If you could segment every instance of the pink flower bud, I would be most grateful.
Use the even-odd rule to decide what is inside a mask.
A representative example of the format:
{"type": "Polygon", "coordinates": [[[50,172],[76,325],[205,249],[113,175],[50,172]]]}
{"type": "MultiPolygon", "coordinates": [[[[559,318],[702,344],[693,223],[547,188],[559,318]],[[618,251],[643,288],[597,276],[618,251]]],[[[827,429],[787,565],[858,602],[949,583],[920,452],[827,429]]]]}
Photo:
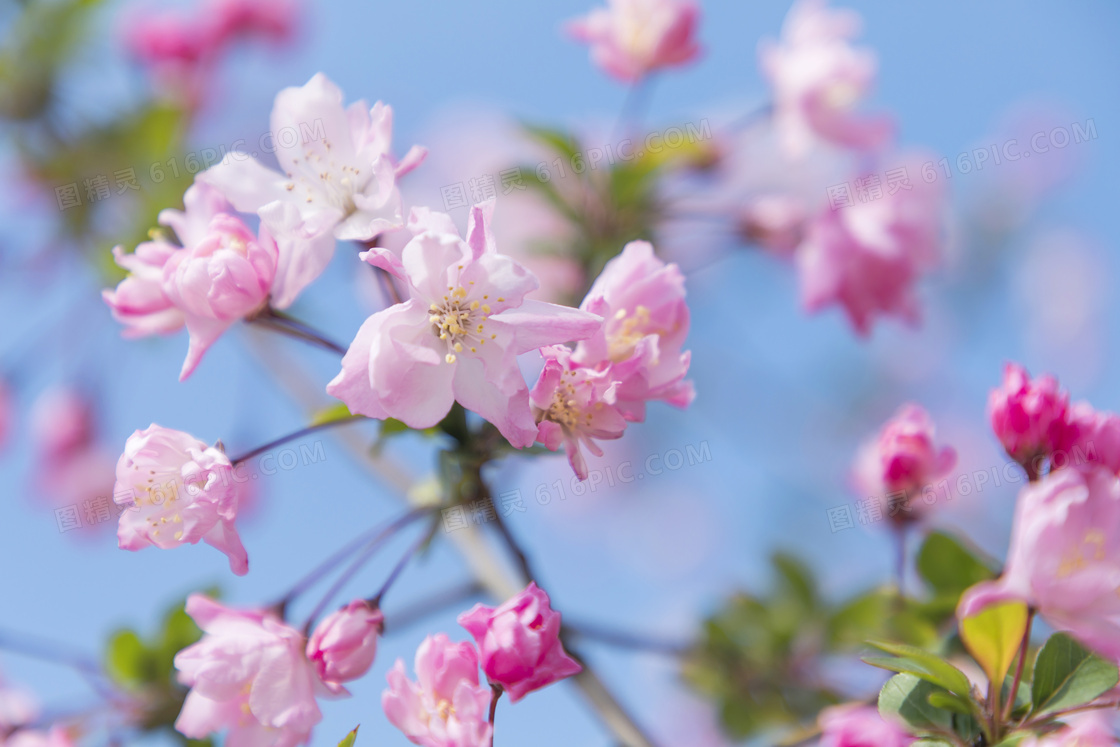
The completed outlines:
{"type": "Polygon", "coordinates": [[[1060,390],[1057,379],[1048,375],[1032,380],[1025,368],[1018,364],[1008,363],[1005,368],[1003,380],[1000,387],[991,391],[988,402],[988,411],[993,431],[1009,455],[1030,471],[1037,472],[1036,459],[1049,456],[1069,438],[1068,414],[1069,410],[1069,394],[1060,390]]]}
{"type": "Polygon", "coordinates": [[[901,726],[887,721],[882,718],[877,708],[858,704],[850,704],[827,708],[821,711],[818,719],[821,729],[820,747],[906,747],[916,741],[901,726]]]}
{"type": "Polygon", "coordinates": [[[1058,452],[1051,454],[1051,470],[1071,466],[1086,466],[1101,465],[1120,475],[1120,416],[1110,412],[1095,411],[1088,402],[1077,402],[1070,407],[1065,437],[1058,452]]]}
{"type": "Polygon", "coordinates": [[[582,671],[582,666],[566,653],[560,640],[561,615],[551,609],[548,595],[531,582],[525,590],[496,609],[479,604],[458,617],[458,621],[475,639],[480,649],[483,670],[492,684],[499,684],[510,694],[511,702],[516,702],[529,693],[582,671]]]}
{"type": "Polygon", "coordinates": [[[124,452],[117,463],[114,501],[126,509],[120,515],[118,538],[120,548],[134,551],[150,546],[166,549],[204,541],[227,555],[233,572],[240,576],[248,572],[248,559],[234,524],[244,479],[235,475],[229,458],[219,449],[210,447],[188,434],[153,424],[148,429],[137,431],[127,440],[124,452]]]}
{"type": "Polygon", "coordinates": [[[694,37],[700,14],[699,5],[689,0],[608,0],[608,8],[597,8],[585,17],[571,22],[567,30],[577,40],[590,44],[592,60],[608,73],[624,82],[633,83],[655,70],[684,64],[695,59],[701,50],[694,37]]]}
{"type": "Polygon", "coordinates": [[[184,325],[183,315],[165,295],[162,288],[163,270],[164,265],[177,248],[162,239],[138,244],[135,253],[125,254],[121,246],[114,247],[113,254],[116,264],[131,273],[114,288],[102,291],[102,296],[114,318],[125,326],[124,337],[137,337],[155,334],[166,334],[177,331],[184,325]]]}
{"type": "Polygon", "coordinates": [[[492,728],[488,722],[488,712],[491,695],[490,689],[479,685],[478,670],[478,655],[472,643],[452,643],[444,633],[426,637],[417,651],[414,666],[417,676],[416,683],[407,679],[403,661],[398,660],[386,676],[390,686],[382,694],[382,706],[387,718],[413,743],[427,747],[491,747],[492,728]]]}
{"type": "Polygon", "coordinates": [[[312,634],[308,643],[306,653],[324,684],[334,692],[346,692],[341,683],[359,678],[367,672],[374,660],[384,617],[380,610],[371,607],[363,600],[355,600],[343,608],[331,614],[318,625],[312,634]]]}

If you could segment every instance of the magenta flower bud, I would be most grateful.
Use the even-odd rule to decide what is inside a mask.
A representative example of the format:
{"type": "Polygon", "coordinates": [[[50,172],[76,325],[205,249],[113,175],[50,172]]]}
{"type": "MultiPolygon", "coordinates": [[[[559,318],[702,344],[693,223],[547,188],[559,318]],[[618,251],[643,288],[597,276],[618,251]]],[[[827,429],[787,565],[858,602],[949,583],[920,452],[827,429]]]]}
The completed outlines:
{"type": "Polygon", "coordinates": [[[119,548],[136,551],[152,545],[166,550],[202,540],[228,556],[231,569],[238,576],[248,572],[248,558],[234,524],[245,480],[233,474],[233,466],[225,453],[200,441],[189,434],[152,424],[147,430],[133,432],[117,464],[114,502],[127,509],[121,513],[118,530],[119,548]]]}
{"type": "Polygon", "coordinates": [[[825,708],[817,718],[821,729],[820,747],[906,747],[916,741],[901,726],[883,719],[876,707],[857,704],[849,704],[825,708]]]}
{"type": "Polygon", "coordinates": [[[1051,455],[1051,470],[1068,466],[1082,466],[1103,465],[1114,473],[1120,474],[1120,416],[1110,412],[1096,411],[1088,402],[1077,402],[1070,407],[1065,437],[1060,447],[1060,456],[1056,453],[1051,455]]]}
{"type": "Polygon", "coordinates": [[[306,651],[320,678],[333,692],[344,693],[341,683],[359,678],[367,672],[375,658],[378,638],[382,629],[384,617],[380,610],[371,607],[363,600],[355,600],[343,608],[331,614],[318,625],[310,637],[306,651]]]}
{"type": "Polygon", "coordinates": [[[509,694],[512,702],[516,702],[529,693],[582,671],[582,666],[566,653],[560,640],[561,614],[551,609],[548,595],[531,582],[526,589],[497,608],[490,608],[479,604],[458,617],[458,622],[475,638],[480,650],[482,668],[491,683],[501,685],[509,694]]]}
{"type": "Polygon", "coordinates": [[[1031,462],[1040,457],[1047,457],[1069,438],[1070,430],[1068,426],[1069,394],[1060,390],[1056,378],[1046,375],[1032,380],[1025,368],[1018,364],[1008,363],[1005,368],[1003,380],[1000,387],[991,391],[988,403],[988,411],[993,431],[1009,455],[1031,472],[1037,473],[1037,466],[1031,462]]]}

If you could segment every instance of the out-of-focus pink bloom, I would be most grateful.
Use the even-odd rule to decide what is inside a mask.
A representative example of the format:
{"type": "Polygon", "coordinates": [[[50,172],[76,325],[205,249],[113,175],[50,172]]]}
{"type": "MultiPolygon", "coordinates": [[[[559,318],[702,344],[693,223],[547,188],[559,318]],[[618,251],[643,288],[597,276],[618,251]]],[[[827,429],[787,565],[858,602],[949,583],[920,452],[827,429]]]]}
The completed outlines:
{"type": "Polygon", "coordinates": [[[203,541],[227,555],[233,572],[240,576],[248,572],[248,557],[234,525],[242,487],[234,475],[232,462],[220,449],[208,446],[189,434],[152,424],[148,429],[134,432],[127,441],[116,468],[116,482],[113,493],[114,501],[124,509],[120,515],[118,537],[120,548],[135,551],[150,546],[168,549],[203,541]]]}
{"type": "Polygon", "coordinates": [[[1120,659],[1120,597],[1114,592],[1120,585],[1120,478],[1104,467],[1092,469],[1058,469],[1022,489],[1017,502],[1009,552],[1002,576],[995,581],[983,582],[964,592],[957,611],[958,618],[970,617],[988,605],[1005,600],[1020,600],[1032,606],[1056,629],[1068,631],[1090,647],[1114,659],[1120,659]]]}
{"type": "Polygon", "coordinates": [[[1090,711],[1088,712],[1071,714],[1062,718],[1063,722],[1067,724],[1066,728],[1061,729],[1038,739],[1030,738],[1022,742],[1023,747],[1114,747],[1117,742],[1117,736],[1107,716],[1103,715],[1101,711],[1090,711]]]}
{"type": "Polygon", "coordinates": [[[210,0],[203,5],[202,13],[219,38],[232,41],[241,38],[257,37],[277,41],[285,41],[290,38],[297,20],[298,3],[293,0],[210,0]]]}
{"type": "Polygon", "coordinates": [[[828,9],[825,0],[798,0],[788,14],[783,26],[781,43],[762,41],[759,52],[762,69],[773,87],[774,122],[787,154],[796,157],[803,157],[818,139],[860,150],[876,148],[886,142],[894,131],[889,117],[868,117],[855,114],[853,110],[874,84],[876,73],[876,61],[873,52],[854,48],[849,41],[860,31],[860,17],[852,11],[828,9]]]}
{"type": "Polygon", "coordinates": [[[699,6],[690,0],[607,0],[607,8],[595,8],[587,16],[568,23],[568,31],[575,39],[590,44],[592,60],[608,73],[624,82],[635,83],[654,70],[686,64],[696,58],[700,51],[695,35],[700,13],[699,6]]]}
{"type": "Polygon", "coordinates": [[[757,244],[779,256],[790,256],[801,242],[804,235],[807,216],[804,204],[799,198],[778,194],[760,196],[748,203],[739,216],[739,231],[745,242],[757,244]]]}
{"type": "Polygon", "coordinates": [[[309,639],[306,652],[319,677],[332,692],[346,693],[341,683],[357,679],[366,673],[375,659],[378,637],[382,631],[384,617],[380,610],[371,607],[363,600],[355,600],[342,609],[336,611],[323,620],[316,628],[309,639]]]}
{"type": "Polygon", "coordinates": [[[11,730],[31,723],[39,716],[39,706],[37,701],[31,694],[20,688],[7,685],[0,676],[0,739],[11,730]]]}
{"type": "Polygon", "coordinates": [[[71,747],[75,744],[68,731],[61,727],[55,726],[48,731],[32,730],[19,730],[3,741],[4,747],[71,747]]]}
{"type": "Polygon", "coordinates": [[[389,721],[404,733],[411,742],[426,747],[489,747],[493,729],[488,722],[488,711],[491,694],[489,689],[478,684],[478,655],[472,643],[452,643],[444,633],[426,637],[417,650],[414,667],[417,677],[417,682],[408,681],[403,661],[399,659],[387,675],[389,686],[382,694],[382,707],[389,721]]]}
{"type": "MultiPolygon", "coordinates": [[[[907,511],[922,505],[916,498],[923,487],[932,485],[955,465],[957,456],[953,447],[939,447],[935,445],[935,427],[928,413],[918,404],[906,404],[898,410],[892,418],[886,422],[877,435],[861,447],[855,461],[854,478],[859,489],[868,495],[880,498],[899,492],[907,494],[907,511]]],[[[899,512],[897,516],[902,519],[918,517],[899,512]]]]}
{"type": "MultiPolygon", "coordinates": [[[[488,224],[494,201],[474,207],[465,240],[460,237],[448,215],[437,213],[415,214],[413,223],[417,232],[398,260],[382,265],[408,283],[408,300],[371,316],[362,326],[342,361],[342,370],[326,390],[349,406],[351,411],[382,419],[392,416],[415,429],[437,425],[456,401],[493,423],[512,445],[519,448],[533,444],[538,431],[529,406],[528,390],[517,363],[516,355],[550,344],[581,339],[593,334],[603,321],[593,314],[525,298],[539,284],[534,276],[508,257],[498,254],[488,224]]],[[[384,255],[368,252],[366,261],[381,262],[384,255]]]]}
{"type": "Polygon", "coordinates": [[[30,417],[30,432],[37,458],[45,464],[57,464],[91,446],[95,439],[93,409],[90,401],[75,389],[68,387],[56,387],[47,390],[36,399],[32,406],[30,417]]]}
{"type": "Polygon", "coordinates": [[[2,449],[6,443],[12,430],[13,422],[15,419],[15,401],[11,391],[7,383],[2,379],[0,379],[0,449],[2,449]]]}
{"type": "Polygon", "coordinates": [[[561,614],[551,609],[549,596],[532,581],[526,589],[497,608],[492,608],[479,604],[456,619],[474,638],[479,648],[482,668],[491,684],[500,684],[509,695],[512,702],[516,702],[529,693],[581,672],[583,667],[568,655],[560,640],[561,614]]]}
{"type": "MultiPolygon", "coordinates": [[[[278,259],[278,249],[267,229],[262,225],[259,241],[240,219],[227,213],[219,213],[212,218],[205,237],[200,241],[172,254],[163,267],[165,295],[184,315],[190,338],[189,348],[180,376],[181,381],[192,373],[206,351],[228,327],[240,319],[256,312],[266,304],[275,275],[278,259]]],[[[196,184],[188,192],[204,187],[196,184]]]]}
{"type": "Polygon", "coordinates": [[[859,704],[851,704],[825,708],[817,718],[822,731],[819,747],[906,747],[916,740],[899,726],[882,718],[877,708],[859,704]]]}
{"type": "MultiPolygon", "coordinates": [[[[271,129],[282,174],[269,169],[239,150],[197,177],[219,188],[239,211],[258,212],[277,237],[290,235],[306,239],[330,234],[337,240],[370,241],[385,231],[402,226],[401,201],[395,179],[418,166],[427,151],[414,146],[399,163],[391,157],[392,109],[378,101],[371,110],[363,100],[344,107],[342,91],[321,72],[303,86],[283,89],[276,97],[271,117],[271,129]]],[[[303,268],[304,286],[324,270],[333,253],[334,241],[313,243],[316,250],[293,260],[303,268]]]]}
{"type": "MultiPolygon", "coordinates": [[[[940,262],[944,214],[944,194],[939,182],[928,183],[920,179],[911,179],[911,189],[900,188],[896,192],[838,209],[826,209],[810,225],[807,236],[797,253],[802,299],[808,311],[815,312],[833,303],[841,304],[858,334],[868,335],[876,316],[894,315],[914,324],[921,318],[912,288],[920,276],[940,262]]],[[[916,174],[918,169],[911,167],[910,172],[916,174]]]]}
{"type": "Polygon", "coordinates": [[[203,639],[177,653],[173,662],[179,671],[179,681],[191,688],[175,724],[176,730],[188,737],[201,739],[228,728],[225,744],[235,747],[291,747],[308,742],[312,727],[323,718],[315,699],[317,680],[314,669],[303,653],[304,641],[300,633],[273,615],[262,612],[230,609],[202,595],[192,594],[187,600],[186,611],[203,631],[203,639]]]}
{"type": "Polygon", "coordinates": [[[1063,429],[1064,437],[1057,451],[1051,454],[1051,469],[1073,466],[1100,464],[1115,473],[1120,473],[1120,416],[1110,412],[1096,411],[1088,402],[1076,402],[1068,409],[1068,425],[1063,429]]]}
{"type": "Polygon", "coordinates": [[[603,452],[595,440],[611,440],[621,438],[627,425],[625,417],[615,405],[619,383],[612,378],[612,368],[597,370],[572,364],[570,348],[562,346],[551,346],[540,349],[546,361],[539,378],[529,395],[538,427],[537,440],[551,450],[556,451],[563,445],[575,474],[581,480],[588,479],[587,465],[580,448],[584,446],[596,456],[602,456],[603,452]]]}
{"type": "Polygon", "coordinates": [[[598,333],[578,345],[572,358],[576,365],[602,370],[611,366],[611,377],[620,382],[616,391],[617,407],[629,421],[644,421],[646,401],[661,400],[678,407],[687,407],[695,397],[692,381],[685,381],[692,353],[682,350],[688,332],[690,316],[685,297],[684,278],[676,264],[667,264],[655,256],[652,245],[644,241],[634,241],[627,244],[620,255],[608,262],[581,305],[581,309],[603,317],[604,322],[598,333]]]}
{"type": "Polygon", "coordinates": [[[1053,376],[1047,375],[1032,379],[1024,367],[1015,363],[1007,363],[1000,386],[989,393],[988,412],[993,432],[1010,456],[1028,469],[1037,473],[1036,459],[1047,457],[1072,437],[1068,422],[1069,410],[1069,394],[1060,389],[1058,382],[1053,376]]]}

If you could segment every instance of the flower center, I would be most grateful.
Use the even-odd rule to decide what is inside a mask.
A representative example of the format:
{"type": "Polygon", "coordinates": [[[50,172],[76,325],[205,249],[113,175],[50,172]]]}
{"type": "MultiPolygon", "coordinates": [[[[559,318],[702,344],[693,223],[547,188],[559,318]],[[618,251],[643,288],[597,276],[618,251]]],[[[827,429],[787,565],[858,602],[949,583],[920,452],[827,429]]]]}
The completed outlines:
{"type": "Polygon", "coordinates": [[[447,722],[451,716],[455,715],[455,709],[451,702],[446,699],[441,699],[437,705],[436,713],[442,721],[447,722]]]}
{"type": "Polygon", "coordinates": [[[631,356],[637,343],[650,334],[664,334],[660,331],[650,330],[650,313],[647,307],[640,305],[629,315],[625,309],[618,310],[614,316],[615,323],[607,336],[609,355],[612,362],[621,362],[631,356]]]}
{"type": "MultiPolygon", "coordinates": [[[[575,433],[582,427],[589,425],[592,419],[592,414],[585,411],[581,404],[581,399],[577,391],[577,382],[589,387],[593,383],[585,379],[581,382],[561,380],[553,394],[553,400],[543,418],[560,425],[569,434],[575,433]]],[[[577,371],[565,371],[563,376],[576,377],[577,371]]]]}
{"type": "Polygon", "coordinates": [[[327,206],[339,208],[347,217],[355,211],[354,195],[364,190],[373,172],[363,175],[362,169],[346,164],[340,166],[332,156],[330,142],[323,140],[321,149],[309,147],[301,158],[293,158],[292,162],[295,171],[287,174],[289,181],[285,186],[288,191],[302,194],[307,204],[323,203],[327,206]]]}
{"type": "MultiPolygon", "coordinates": [[[[483,295],[481,300],[468,300],[468,290],[460,284],[458,287],[448,286],[448,294],[443,296],[441,301],[431,303],[429,309],[429,321],[434,334],[446,343],[448,351],[445,357],[446,363],[455,363],[456,354],[462,352],[466,346],[473,353],[486,342],[485,323],[490,316],[491,308],[485,301],[489,300],[489,295],[483,295]]],[[[495,339],[497,334],[490,334],[489,339],[495,339]]]]}

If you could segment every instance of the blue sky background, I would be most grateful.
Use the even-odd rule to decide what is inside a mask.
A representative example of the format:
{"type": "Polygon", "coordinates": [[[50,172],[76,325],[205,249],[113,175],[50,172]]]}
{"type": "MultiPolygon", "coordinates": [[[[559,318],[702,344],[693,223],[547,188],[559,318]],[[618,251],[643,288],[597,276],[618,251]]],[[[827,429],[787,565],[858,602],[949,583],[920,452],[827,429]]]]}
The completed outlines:
{"type": "MultiPolygon", "coordinates": [[[[1042,203],[996,257],[962,245],[944,272],[922,287],[926,324],[915,332],[888,321],[867,341],[857,340],[836,310],[809,318],[799,310],[792,269],[760,253],[738,252],[689,276],[696,404],[685,414],[660,405],[599,463],[611,466],[706,443],[712,460],[622,486],[537,506],[534,491],[570,474],[564,459],[512,460],[494,477],[498,490],[522,489],[528,508],[509,522],[532,554],[555,605],[567,616],[683,640],[731,589],[766,587],[768,553],[783,547],[807,558],[835,596],[887,579],[892,555],[883,526],[830,532],[825,509],[854,501],[845,477],[857,444],[906,399],[923,402],[961,455],[960,475],[1003,466],[986,428],[983,405],[1006,360],[1022,360],[1033,372],[1050,371],[1100,408],[1118,409],[1115,300],[1118,173],[1118,5],[1108,2],[966,1],[921,3],[847,2],[865,16],[864,43],[878,51],[881,78],[871,106],[895,113],[902,143],[949,157],[988,143],[1006,113],[1028,101],[1052,102],[1070,122],[1094,121],[1098,138],[1075,146],[1076,175],[1042,203]]],[[[584,0],[452,2],[317,2],[291,50],[240,49],[227,66],[216,101],[194,139],[201,149],[263,133],[274,94],[323,70],[353,98],[381,99],[394,106],[398,149],[417,141],[450,104],[481,104],[531,121],[573,126],[615,119],[625,91],[589,64],[586,49],[561,37],[560,23],[589,9],[584,0]]],[[[247,578],[230,576],[223,556],[207,547],[125,553],[109,533],[88,542],[58,533],[52,513],[33,503],[26,439],[17,438],[0,457],[7,508],[0,523],[0,625],[97,652],[108,633],[123,624],[151,631],[164,607],[191,591],[218,583],[233,604],[269,602],[341,542],[399,510],[395,497],[370,480],[336,440],[322,435],[324,460],[261,478],[259,501],[242,532],[253,566],[247,578]]],[[[186,338],[125,343],[100,301],[94,276],[73,262],[54,287],[2,276],[0,361],[20,371],[21,418],[36,394],[56,382],[98,388],[105,444],[115,453],[131,431],[153,421],[223,442],[236,453],[298,428],[307,419],[247,352],[242,331],[226,335],[187,384],[176,383],[186,338]]],[[[703,2],[702,61],[658,80],[646,121],[652,129],[751,108],[767,98],[756,64],[757,41],[777,34],[788,2],[703,2]]],[[[385,672],[399,655],[409,661],[423,635],[441,630],[463,640],[452,610],[385,639],[371,674],[353,685],[353,699],[328,703],[312,744],[333,744],[356,723],[363,724],[359,744],[406,744],[379,710],[385,672]]],[[[632,710],[669,744],[693,716],[670,661],[588,645],[589,657],[632,710]]],[[[611,743],[566,684],[499,710],[498,745],[607,745],[611,743]]],[[[353,294],[354,260],[342,252],[297,307],[298,316],[347,341],[370,310],[353,294]]],[[[939,510],[936,523],[963,527],[993,553],[1003,553],[1015,487],[989,484],[939,510]]],[[[69,84],[90,117],[125,104],[143,85],[107,40],[69,84]]],[[[58,667],[0,651],[4,674],[37,690],[49,707],[83,706],[92,697],[79,678],[58,667]]],[[[385,604],[386,613],[468,577],[456,554],[441,546],[408,570],[385,604]]],[[[276,348],[297,360],[320,387],[338,370],[330,355],[280,339],[276,348]]],[[[401,551],[403,540],[371,563],[348,590],[356,596],[373,594],[401,551]]],[[[5,252],[23,253],[45,234],[41,224],[11,216],[3,234],[5,252]]],[[[950,180],[958,206],[969,206],[992,170],[950,180]]],[[[424,446],[406,441],[389,452],[420,475],[426,468],[424,446]]],[[[292,615],[301,620],[314,595],[292,615]]]]}

